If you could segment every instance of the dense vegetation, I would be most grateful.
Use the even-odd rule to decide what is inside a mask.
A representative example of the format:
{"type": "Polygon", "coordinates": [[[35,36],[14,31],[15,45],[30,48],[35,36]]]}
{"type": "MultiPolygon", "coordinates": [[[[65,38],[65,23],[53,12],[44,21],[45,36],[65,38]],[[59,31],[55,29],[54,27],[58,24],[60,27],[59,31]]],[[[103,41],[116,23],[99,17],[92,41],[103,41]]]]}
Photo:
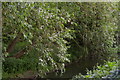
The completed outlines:
{"type": "Polygon", "coordinates": [[[108,80],[115,79],[119,79],[120,77],[120,70],[118,69],[119,65],[118,67],[119,62],[120,61],[116,60],[112,62],[109,61],[105,63],[105,64],[101,66],[102,65],[97,66],[94,70],[89,70],[87,71],[87,75],[82,75],[80,72],[80,74],[73,77],[73,80],[81,79],[88,78],[92,78],[94,80],[99,79],[97,80],[101,80],[101,78],[104,78],[102,80],[108,80]]]}
{"type": "Polygon", "coordinates": [[[78,61],[83,58],[86,59],[94,59],[98,61],[109,60],[115,60],[113,59],[117,57],[115,55],[117,52],[118,46],[116,40],[119,35],[118,34],[118,24],[117,26],[118,20],[118,3],[83,3],[77,2],[71,3],[73,2],[66,3],[68,2],[60,3],[48,3],[28,2],[24,3],[20,2],[3,2],[2,6],[3,34],[3,53],[4,57],[3,62],[3,78],[10,77],[18,77],[17,74],[19,74],[29,70],[35,71],[40,77],[44,77],[45,74],[52,71],[56,70],[60,70],[62,74],[65,70],[65,65],[66,65],[75,61],[78,61]]]}

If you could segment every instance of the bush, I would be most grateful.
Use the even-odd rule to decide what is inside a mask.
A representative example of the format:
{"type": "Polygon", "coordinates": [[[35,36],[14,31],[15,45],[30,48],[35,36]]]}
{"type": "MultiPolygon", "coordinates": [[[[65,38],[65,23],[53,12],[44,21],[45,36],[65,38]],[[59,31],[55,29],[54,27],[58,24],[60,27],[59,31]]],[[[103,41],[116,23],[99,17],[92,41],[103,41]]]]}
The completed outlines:
{"type": "Polygon", "coordinates": [[[82,75],[80,72],[79,75],[74,76],[73,79],[74,80],[75,78],[75,80],[79,78],[100,78],[98,79],[103,78],[107,78],[109,74],[110,75],[114,75],[112,73],[116,71],[118,67],[118,64],[119,60],[115,60],[117,61],[113,61],[109,62],[111,61],[106,61],[104,65],[98,65],[97,67],[92,70],[87,70],[87,74],[86,75],[82,75]]]}

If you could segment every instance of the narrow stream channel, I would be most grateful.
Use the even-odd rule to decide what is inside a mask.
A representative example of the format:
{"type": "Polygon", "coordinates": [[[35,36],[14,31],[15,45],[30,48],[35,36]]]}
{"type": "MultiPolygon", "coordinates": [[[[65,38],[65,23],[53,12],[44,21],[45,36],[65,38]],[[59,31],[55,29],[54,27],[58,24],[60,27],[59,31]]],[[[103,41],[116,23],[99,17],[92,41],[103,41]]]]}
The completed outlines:
{"type": "Polygon", "coordinates": [[[98,60],[82,60],[78,62],[75,62],[66,66],[66,70],[62,75],[60,74],[56,75],[56,72],[49,73],[44,77],[49,78],[72,78],[74,76],[80,74],[78,73],[85,74],[86,74],[86,71],[87,69],[92,70],[95,65],[96,67],[97,61],[98,60]]]}

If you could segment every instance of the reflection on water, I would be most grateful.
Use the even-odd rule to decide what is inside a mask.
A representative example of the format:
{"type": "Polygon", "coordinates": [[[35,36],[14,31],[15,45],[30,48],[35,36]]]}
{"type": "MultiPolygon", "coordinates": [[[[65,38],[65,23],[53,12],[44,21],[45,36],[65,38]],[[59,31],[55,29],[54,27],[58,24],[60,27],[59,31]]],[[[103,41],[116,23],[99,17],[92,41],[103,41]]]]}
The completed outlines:
{"type": "Polygon", "coordinates": [[[66,70],[62,75],[58,74],[57,76],[56,73],[57,72],[49,73],[50,74],[46,75],[46,78],[71,78],[76,75],[80,73],[82,74],[86,74],[86,70],[89,69],[90,71],[93,67],[94,66],[97,64],[97,60],[82,60],[78,62],[77,62],[67,65],[66,70]]]}

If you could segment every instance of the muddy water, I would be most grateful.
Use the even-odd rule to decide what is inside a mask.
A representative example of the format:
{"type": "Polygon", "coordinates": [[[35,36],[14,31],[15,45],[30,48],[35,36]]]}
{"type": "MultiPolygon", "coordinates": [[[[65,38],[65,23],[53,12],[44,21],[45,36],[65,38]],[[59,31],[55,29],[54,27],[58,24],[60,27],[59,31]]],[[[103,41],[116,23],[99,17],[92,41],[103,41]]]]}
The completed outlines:
{"type": "Polygon", "coordinates": [[[76,75],[80,73],[82,74],[86,74],[86,71],[87,69],[92,70],[95,65],[96,67],[96,65],[98,61],[96,60],[92,60],[88,59],[90,60],[82,60],[78,62],[75,62],[66,66],[66,70],[62,75],[60,74],[56,75],[56,72],[50,73],[44,77],[48,78],[71,78],[76,75]]]}

